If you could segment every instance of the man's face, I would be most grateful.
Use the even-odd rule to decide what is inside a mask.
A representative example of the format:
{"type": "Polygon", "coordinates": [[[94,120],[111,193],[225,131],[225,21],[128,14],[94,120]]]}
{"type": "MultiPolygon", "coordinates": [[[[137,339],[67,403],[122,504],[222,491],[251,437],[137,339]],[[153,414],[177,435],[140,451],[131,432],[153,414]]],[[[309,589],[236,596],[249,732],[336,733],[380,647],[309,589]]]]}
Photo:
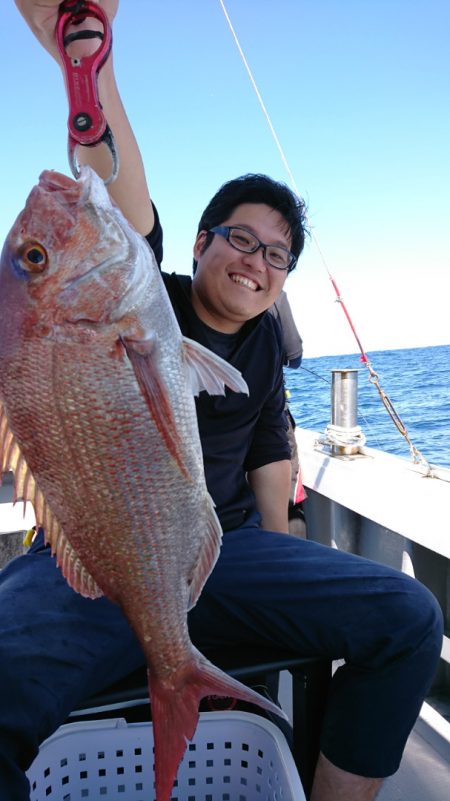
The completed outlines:
{"type": "MultiPolygon", "coordinates": [[[[268,309],[278,297],[286,279],[287,272],[272,267],[265,261],[261,247],[255,253],[247,253],[234,249],[225,238],[216,234],[206,251],[202,253],[207,232],[198,233],[194,248],[194,257],[198,263],[192,286],[192,301],[194,309],[201,320],[214,329],[226,333],[234,333],[248,320],[268,309]]],[[[247,229],[265,244],[278,245],[290,249],[291,243],[285,219],[276,211],[264,204],[247,203],[238,206],[222,224],[227,226],[236,225],[247,229]]]]}

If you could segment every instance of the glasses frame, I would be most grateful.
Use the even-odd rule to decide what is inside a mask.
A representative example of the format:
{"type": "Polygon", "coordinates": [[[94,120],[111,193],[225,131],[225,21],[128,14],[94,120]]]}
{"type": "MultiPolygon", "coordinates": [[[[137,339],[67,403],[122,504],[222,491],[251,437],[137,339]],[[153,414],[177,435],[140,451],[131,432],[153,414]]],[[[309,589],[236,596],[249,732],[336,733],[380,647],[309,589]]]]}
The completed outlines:
{"type": "Polygon", "coordinates": [[[252,232],[242,226],[236,225],[229,226],[221,225],[210,228],[209,232],[213,234],[218,234],[227,240],[231,247],[240,252],[249,253],[255,253],[261,248],[263,252],[263,257],[267,264],[272,268],[279,271],[288,273],[292,271],[297,263],[297,259],[292,252],[280,245],[265,244],[252,232]],[[239,230],[243,231],[255,239],[258,244],[254,249],[248,250],[239,247],[230,241],[230,232],[234,230],[239,230]],[[289,255],[291,259],[289,263],[286,267],[280,267],[273,264],[267,259],[266,252],[269,247],[276,247],[285,252],[289,255]]]}

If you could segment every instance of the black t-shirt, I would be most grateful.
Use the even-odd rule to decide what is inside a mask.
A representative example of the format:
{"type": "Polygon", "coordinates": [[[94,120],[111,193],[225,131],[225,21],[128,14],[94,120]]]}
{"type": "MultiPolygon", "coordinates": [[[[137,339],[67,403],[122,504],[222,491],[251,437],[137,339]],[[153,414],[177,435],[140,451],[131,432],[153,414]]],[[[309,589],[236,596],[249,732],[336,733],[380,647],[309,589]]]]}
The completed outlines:
{"type": "MultiPolygon", "coordinates": [[[[290,458],[290,448],[287,440],[283,375],[283,346],[280,326],[271,314],[264,313],[249,321],[235,334],[226,334],[213,330],[199,319],[193,310],[190,298],[192,279],[188,276],[163,273],[161,273],[183,335],[197,341],[228,361],[241,372],[249,388],[249,396],[227,390],[225,396],[211,396],[205,391],[201,392],[196,401],[199,430],[202,445],[206,482],[224,530],[239,527],[256,508],[254,495],[246,479],[246,472],[272,462],[290,458]]],[[[154,229],[147,238],[160,265],[162,256],[162,229],[156,213],[154,229]]]]}

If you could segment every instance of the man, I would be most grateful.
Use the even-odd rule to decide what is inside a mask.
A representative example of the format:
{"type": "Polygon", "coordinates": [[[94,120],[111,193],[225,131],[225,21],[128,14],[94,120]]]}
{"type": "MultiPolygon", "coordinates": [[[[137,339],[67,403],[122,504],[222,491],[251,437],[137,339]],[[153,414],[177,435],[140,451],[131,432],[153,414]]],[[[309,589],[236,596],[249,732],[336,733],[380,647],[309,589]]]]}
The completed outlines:
{"type": "MultiPolygon", "coordinates": [[[[282,384],[282,343],[273,318],[265,313],[282,291],[288,270],[301,250],[301,206],[291,195],[291,207],[297,205],[297,226],[268,197],[281,189],[268,179],[261,180],[254,195],[251,178],[225,185],[205,210],[193,248],[197,267],[194,280],[164,279],[183,330],[193,332],[241,369],[250,386],[250,414],[242,421],[246,409],[233,398],[199,400],[198,414],[207,478],[225,530],[221,555],[188,622],[194,644],[254,642],[347,661],[334,675],[324,723],[322,745],[311,801],[369,801],[375,797],[383,777],[396,771],[405,743],[433,677],[442,641],[442,618],[434,598],[421,584],[396,571],[286,534],[290,468],[285,432],[282,384]],[[262,342],[269,348],[270,370],[266,368],[262,342]],[[223,427],[228,417],[229,433],[225,440],[223,427]],[[232,455],[227,452],[228,438],[232,436],[232,455]]],[[[138,645],[119,609],[104,598],[92,601],[80,597],[66,585],[39,539],[27,554],[6,567],[0,579],[0,793],[11,801],[27,801],[27,786],[23,772],[34,758],[39,742],[58,726],[78,699],[125,675],[143,660],[138,645]]],[[[148,192],[139,150],[121,104],[110,58],[100,78],[101,100],[121,155],[121,170],[110,191],[123,212],[158,252],[162,234],[148,192]]],[[[17,0],[17,5],[44,46],[57,58],[54,35],[58,1],[17,0]]],[[[82,154],[100,174],[107,175],[111,167],[100,147],[82,154]]],[[[102,5],[112,20],[118,0],[103,0],[102,5]]]]}

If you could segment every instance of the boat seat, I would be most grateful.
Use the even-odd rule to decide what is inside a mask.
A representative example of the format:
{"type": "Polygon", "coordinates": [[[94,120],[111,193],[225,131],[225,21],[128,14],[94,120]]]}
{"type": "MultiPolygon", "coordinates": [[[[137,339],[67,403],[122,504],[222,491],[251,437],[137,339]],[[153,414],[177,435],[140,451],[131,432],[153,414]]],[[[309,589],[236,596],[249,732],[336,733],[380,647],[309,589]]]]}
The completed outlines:
{"type": "MultiPolygon", "coordinates": [[[[235,647],[202,649],[206,657],[227,673],[277,702],[279,676],[281,671],[288,671],[292,677],[292,726],[279,718],[262,711],[257,707],[237,702],[237,707],[268,716],[283,732],[290,745],[307,799],[309,797],[319,750],[320,734],[331,674],[331,661],[312,657],[300,657],[292,652],[265,648],[235,647]]],[[[151,717],[149,705],[146,671],[143,667],[128,676],[120,682],[112,685],[94,697],[86,699],[71,714],[68,721],[121,716],[129,722],[146,721],[151,717]]],[[[234,708],[234,699],[207,698],[202,703],[201,710],[234,708]]]]}

